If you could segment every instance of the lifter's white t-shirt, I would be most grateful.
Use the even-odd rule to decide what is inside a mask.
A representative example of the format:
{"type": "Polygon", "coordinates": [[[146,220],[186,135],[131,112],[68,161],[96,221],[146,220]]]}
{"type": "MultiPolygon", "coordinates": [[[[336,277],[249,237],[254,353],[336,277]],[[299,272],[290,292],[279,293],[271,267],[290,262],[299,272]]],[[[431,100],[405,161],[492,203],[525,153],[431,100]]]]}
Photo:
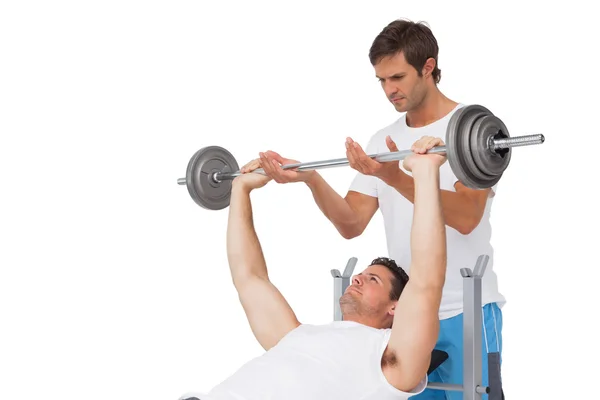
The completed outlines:
{"type": "MultiPolygon", "coordinates": [[[[493,269],[493,249],[490,242],[491,237],[490,214],[493,193],[497,190],[497,185],[492,188],[488,198],[484,214],[479,225],[467,236],[446,225],[447,243],[447,273],[439,315],[440,319],[446,319],[461,313],[463,306],[463,280],[459,270],[465,267],[473,269],[479,256],[484,253],[490,257],[482,282],[482,305],[496,301],[500,307],[505,303],[505,299],[498,289],[497,277],[493,269]]],[[[394,188],[386,184],[378,178],[357,173],[349,190],[358,192],[378,198],[379,206],[384,222],[389,257],[393,259],[410,274],[411,253],[410,248],[410,238],[414,206],[394,188]]],[[[414,128],[407,126],[405,113],[395,122],[379,131],[372,136],[365,150],[367,154],[385,153],[390,151],[384,139],[389,135],[396,144],[398,149],[409,149],[419,139],[424,136],[438,137],[445,141],[447,125],[453,113],[465,105],[459,104],[455,109],[443,118],[424,127],[414,128]]],[[[452,171],[448,161],[440,168],[440,186],[442,190],[455,191],[454,185],[458,180],[452,171]]],[[[403,168],[401,160],[400,166],[404,172],[410,175],[412,174],[403,168]]]]}
{"type": "MultiPolygon", "coordinates": [[[[378,329],[350,321],[334,321],[324,325],[303,324],[293,330],[281,339],[278,344],[261,356],[250,360],[224,381],[205,394],[194,394],[201,400],[376,400],[405,400],[423,391],[427,384],[427,376],[409,393],[401,391],[389,384],[382,371],[381,359],[391,333],[391,329],[378,329]]],[[[224,352],[224,363],[227,358],[224,352]]],[[[192,397],[187,395],[180,398],[192,397]]]]}

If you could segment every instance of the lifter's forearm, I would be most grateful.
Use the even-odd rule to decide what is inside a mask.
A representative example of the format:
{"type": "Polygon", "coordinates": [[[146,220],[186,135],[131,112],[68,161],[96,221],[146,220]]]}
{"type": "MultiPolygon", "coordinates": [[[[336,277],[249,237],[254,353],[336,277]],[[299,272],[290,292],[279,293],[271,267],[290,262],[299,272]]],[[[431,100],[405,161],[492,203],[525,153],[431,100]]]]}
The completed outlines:
{"type": "Polygon", "coordinates": [[[322,212],[333,224],[339,232],[343,235],[354,230],[359,221],[357,214],[350,206],[347,201],[332,188],[317,172],[314,172],[310,179],[305,182],[311,191],[314,199],[317,205],[322,212]]]}
{"type": "Polygon", "coordinates": [[[266,264],[259,240],[254,229],[253,216],[250,197],[250,190],[246,188],[233,184],[229,208],[229,216],[227,228],[227,255],[233,281],[236,286],[242,283],[246,278],[256,276],[268,278],[266,264]]]}
{"type": "Polygon", "coordinates": [[[434,165],[424,163],[413,168],[414,186],[414,210],[411,237],[411,255],[412,259],[411,280],[441,289],[444,285],[446,269],[446,233],[444,217],[441,204],[442,200],[439,188],[440,182],[438,168],[434,165]]]}

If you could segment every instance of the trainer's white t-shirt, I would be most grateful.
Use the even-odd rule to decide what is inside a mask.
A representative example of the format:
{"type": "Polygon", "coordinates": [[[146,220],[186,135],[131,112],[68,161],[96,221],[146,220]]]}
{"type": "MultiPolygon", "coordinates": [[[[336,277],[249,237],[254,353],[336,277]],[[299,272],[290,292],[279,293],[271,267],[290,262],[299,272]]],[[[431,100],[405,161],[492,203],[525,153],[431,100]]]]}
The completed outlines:
{"type": "MultiPolygon", "coordinates": [[[[488,198],[484,214],[479,225],[467,236],[446,225],[447,247],[447,273],[439,315],[440,319],[445,319],[462,313],[463,303],[463,280],[459,270],[465,267],[473,269],[479,256],[484,253],[490,257],[482,281],[482,305],[496,301],[500,307],[505,303],[505,299],[498,289],[497,277],[493,269],[493,249],[490,242],[491,237],[490,214],[493,193],[497,190],[497,185],[492,188],[488,198]]],[[[410,275],[411,252],[410,247],[410,238],[414,206],[394,188],[386,184],[378,178],[358,173],[348,189],[378,198],[379,208],[383,217],[389,256],[410,275]]],[[[372,136],[365,150],[367,154],[385,153],[390,151],[385,142],[386,136],[390,136],[399,149],[410,149],[413,144],[423,136],[438,137],[445,141],[447,125],[451,117],[464,104],[459,104],[455,109],[443,118],[424,127],[414,128],[407,126],[405,113],[392,124],[382,129],[372,136]]],[[[455,191],[454,184],[458,181],[447,160],[440,169],[440,186],[442,190],[455,191]]],[[[405,173],[412,175],[403,168],[401,160],[400,167],[405,173]]]]}
{"type": "Polygon", "coordinates": [[[427,375],[411,393],[401,391],[389,384],[382,371],[381,359],[391,333],[391,329],[377,329],[351,321],[335,321],[324,325],[303,324],[291,331],[275,346],[261,356],[250,360],[224,381],[204,395],[195,395],[202,400],[389,400],[404,400],[423,391],[427,384],[427,375]]]}

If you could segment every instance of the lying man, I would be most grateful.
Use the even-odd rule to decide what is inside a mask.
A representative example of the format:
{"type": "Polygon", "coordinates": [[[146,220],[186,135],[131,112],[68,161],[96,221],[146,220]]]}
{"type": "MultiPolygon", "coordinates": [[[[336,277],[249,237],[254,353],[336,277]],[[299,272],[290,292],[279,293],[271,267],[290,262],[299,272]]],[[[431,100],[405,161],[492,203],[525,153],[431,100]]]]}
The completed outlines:
{"type": "Polygon", "coordinates": [[[431,355],[438,338],[439,326],[438,314],[446,271],[446,230],[441,207],[439,168],[446,160],[444,155],[426,153],[417,143],[413,154],[404,160],[404,165],[414,176],[414,212],[411,236],[411,280],[393,261],[382,258],[377,259],[353,279],[340,301],[343,319],[323,325],[301,324],[284,297],[270,281],[260,243],[254,229],[250,195],[251,191],[264,186],[271,179],[259,173],[245,173],[233,179],[227,231],[227,253],[234,284],[254,335],[267,353],[250,361],[206,394],[186,395],[180,399],[221,400],[313,400],[356,399],[367,400],[406,399],[423,391],[426,387],[431,355]]]}

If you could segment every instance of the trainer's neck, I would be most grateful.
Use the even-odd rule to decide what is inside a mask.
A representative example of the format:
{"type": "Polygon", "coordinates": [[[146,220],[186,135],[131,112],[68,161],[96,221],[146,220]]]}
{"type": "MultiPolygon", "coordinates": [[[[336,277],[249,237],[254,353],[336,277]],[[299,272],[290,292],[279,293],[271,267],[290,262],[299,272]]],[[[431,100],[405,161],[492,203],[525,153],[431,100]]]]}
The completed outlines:
{"type": "Polygon", "coordinates": [[[407,125],[413,128],[417,128],[426,126],[435,122],[446,116],[449,113],[458,105],[458,103],[448,98],[435,87],[430,90],[421,103],[413,109],[408,111],[406,115],[406,121],[407,125]]]}

